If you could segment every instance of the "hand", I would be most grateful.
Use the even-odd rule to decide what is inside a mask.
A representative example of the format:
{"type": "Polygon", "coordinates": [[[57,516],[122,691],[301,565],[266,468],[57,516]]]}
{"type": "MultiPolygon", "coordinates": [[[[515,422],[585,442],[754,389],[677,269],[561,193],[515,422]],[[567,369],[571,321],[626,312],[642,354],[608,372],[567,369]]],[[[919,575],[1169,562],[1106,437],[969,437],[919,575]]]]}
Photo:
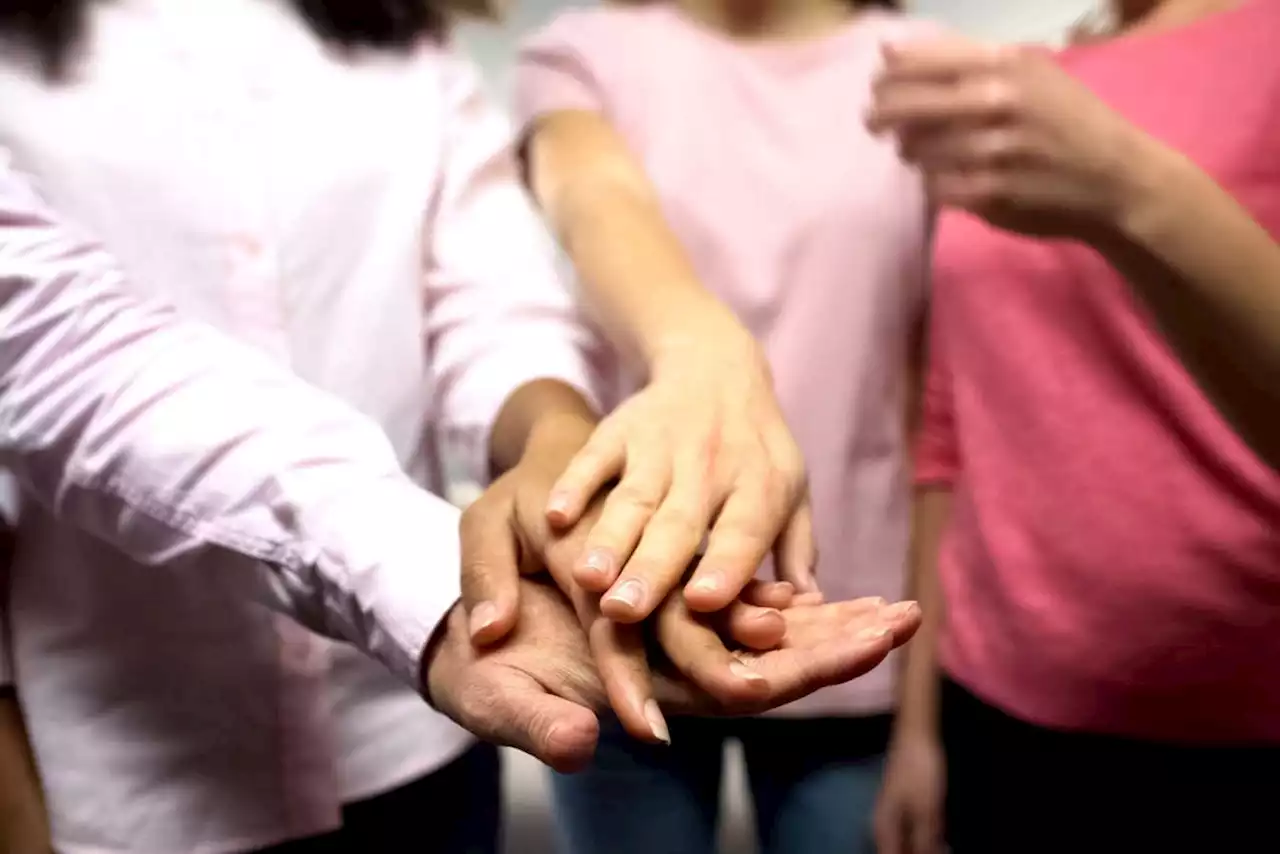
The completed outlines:
{"type": "Polygon", "coordinates": [[[895,736],[888,753],[885,774],[874,818],[875,835],[878,854],[940,854],[944,851],[943,828],[945,785],[944,751],[935,735],[906,734],[895,736]]]}
{"type": "MultiPolygon", "coordinates": [[[[913,601],[889,605],[878,597],[825,604],[794,605],[781,611],[786,626],[784,637],[778,649],[737,652],[736,659],[761,680],[760,690],[754,698],[739,698],[729,702],[692,688],[687,679],[678,681],[679,694],[663,703],[675,705],[682,711],[706,715],[758,714],[799,699],[821,688],[844,683],[865,674],[882,662],[891,650],[906,643],[921,625],[921,611],[913,601]]],[[[658,633],[665,648],[671,645],[669,639],[662,638],[666,614],[659,616],[658,633]]],[[[674,596],[673,601],[682,603],[682,597],[674,596]]]]}
{"type": "MultiPolygon", "coordinates": [[[[523,749],[559,771],[577,770],[590,760],[598,737],[598,722],[590,710],[606,707],[608,696],[593,667],[588,644],[569,603],[555,588],[525,579],[519,592],[520,614],[515,629],[501,645],[478,651],[472,643],[464,609],[456,606],[423,656],[424,689],[435,707],[481,738],[523,749]]],[[[855,602],[791,607],[785,611],[786,637],[780,650],[742,655],[743,662],[764,681],[765,691],[750,700],[731,704],[715,700],[677,675],[656,677],[654,687],[666,710],[701,714],[750,714],[776,707],[823,688],[858,677],[881,662],[892,648],[906,642],[920,624],[920,610],[911,604],[886,607],[875,599],[855,602]]]]}
{"type": "Polygon", "coordinates": [[[637,622],[649,616],[683,579],[706,535],[706,554],[683,590],[690,609],[708,613],[728,607],[774,549],[780,578],[804,593],[818,590],[812,573],[816,556],[803,460],[775,399],[769,370],[758,345],[739,330],[708,333],[703,350],[654,366],[649,384],[606,418],[557,483],[547,507],[548,518],[560,529],[579,523],[596,494],[612,480],[618,479],[575,567],[575,578],[584,589],[605,594],[601,607],[606,617],[621,622],[637,622]]]}
{"type": "Polygon", "coordinates": [[[472,644],[467,615],[460,602],[451,612],[423,656],[423,683],[426,696],[433,706],[479,738],[525,751],[558,771],[569,772],[583,768],[592,758],[600,729],[593,710],[600,705],[602,690],[588,647],[576,616],[562,594],[547,585],[526,581],[521,584],[519,620],[501,645],[479,650],[472,644]]]}
{"type": "Polygon", "coordinates": [[[973,212],[1001,228],[1036,236],[1075,237],[1122,217],[1129,192],[1125,182],[1143,146],[1152,141],[1063,70],[1045,50],[1026,47],[992,47],[956,38],[885,47],[885,68],[876,83],[867,125],[874,131],[895,134],[904,158],[922,168],[933,201],[973,212]]]}
{"type": "MultiPolygon", "coordinates": [[[[583,590],[574,579],[573,566],[601,509],[598,501],[575,528],[563,533],[550,530],[544,511],[549,491],[572,453],[581,447],[591,425],[561,422],[531,440],[519,463],[499,479],[464,512],[461,526],[463,599],[474,644],[493,645],[508,636],[517,621],[521,572],[539,572],[545,567],[573,605],[582,626],[587,631],[594,660],[618,718],[635,738],[654,741],[668,740],[667,726],[655,699],[642,626],[613,623],[601,614],[598,594],[583,590]]],[[[791,605],[792,589],[790,584],[766,585],[752,582],[738,601],[709,621],[699,621],[669,604],[662,634],[666,652],[696,684],[729,705],[757,699],[765,690],[756,676],[743,668],[726,648],[722,636],[750,649],[771,649],[781,642],[786,626],[777,609],[791,605]]]]}

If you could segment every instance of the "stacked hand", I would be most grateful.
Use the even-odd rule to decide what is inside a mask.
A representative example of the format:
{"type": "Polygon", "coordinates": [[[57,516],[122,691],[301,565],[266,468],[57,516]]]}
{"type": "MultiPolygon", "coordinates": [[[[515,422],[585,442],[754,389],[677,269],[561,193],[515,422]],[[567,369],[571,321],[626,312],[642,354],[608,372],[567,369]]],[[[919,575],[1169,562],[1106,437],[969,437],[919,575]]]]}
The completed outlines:
{"type": "Polygon", "coordinates": [[[891,606],[879,600],[824,604],[812,580],[813,550],[803,466],[773,397],[767,371],[751,349],[745,359],[724,358],[688,368],[677,380],[657,373],[648,388],[600,425],[564,422],[530,440],[522,459],[469,508],[463,517],[463,604],[436,648],[429,675],[437,704],[476,731],[519,746],[560,767],[588,759],[597,728],[590,710],[610,706],[633,737],[654,741],[668,740],[662,709],[713,714],[747,714],[771,708],[868,671],[914,632],[920,617],[913,603],[891,606]],[[759,564],[776,545],[783,582],[752,581],[759,564]],[[521,579],[545,571],[552,587],[521,579]],[[695,557],[705,534],[709,543],[700,564],[695,557]]]}

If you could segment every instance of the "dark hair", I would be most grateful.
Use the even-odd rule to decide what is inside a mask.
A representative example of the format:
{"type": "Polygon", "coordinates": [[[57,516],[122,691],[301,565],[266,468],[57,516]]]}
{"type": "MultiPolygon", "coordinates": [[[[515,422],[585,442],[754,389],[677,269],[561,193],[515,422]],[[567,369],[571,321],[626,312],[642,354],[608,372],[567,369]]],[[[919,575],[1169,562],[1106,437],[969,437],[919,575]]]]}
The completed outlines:
{"type": "MultiPolygon", "coordinates": [[[[453,18],[463,15],[492,16],[494,10],[487,0],[288,0],[294,9],[320,38],[333,43],[351,47],[364,46],[389,49],[404,48],[424,38],[443,38],[453,18]]],[[[35,51],[47,73],[56,77],[64,72],[67,62],[81,35],[89,5],[110,0],[0,0],[0,33],[35,51]]]]}

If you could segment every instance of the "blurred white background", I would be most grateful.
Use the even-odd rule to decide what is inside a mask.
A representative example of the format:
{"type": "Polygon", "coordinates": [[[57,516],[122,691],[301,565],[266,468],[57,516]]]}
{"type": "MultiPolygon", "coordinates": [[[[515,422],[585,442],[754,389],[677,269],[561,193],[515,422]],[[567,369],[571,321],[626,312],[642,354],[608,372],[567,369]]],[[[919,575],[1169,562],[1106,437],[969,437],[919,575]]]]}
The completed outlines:
{"type": "MultiPolygon", "coordinates": [[[[934,19],[972,36],[1001,41],[1059,41],[1074,22],[1098,4],[1095,0],[907,0],[915,14],[934,19]]],[[[522,754],[511,752],[506,758],[508,804],[507,851],[511,854],[550,854],[555,850],[549,799],[544,768],[522,754]]],[[[513,8],[502,26],[475,26],[463,31],[463,41],[484,68],[495,95],[505,99],[509,90],[511,59],[516,44],[523,33],[545,22],[560,9],[594,4],[589,0],[512,0],[513,8]]],[[[743,778],[737,757],[731,754],[732,772],[728,775],[724,795],[727,820],[722,846],[722,854],[756,854],[750,831],[750,814],[744,796],[743,778]]]]}

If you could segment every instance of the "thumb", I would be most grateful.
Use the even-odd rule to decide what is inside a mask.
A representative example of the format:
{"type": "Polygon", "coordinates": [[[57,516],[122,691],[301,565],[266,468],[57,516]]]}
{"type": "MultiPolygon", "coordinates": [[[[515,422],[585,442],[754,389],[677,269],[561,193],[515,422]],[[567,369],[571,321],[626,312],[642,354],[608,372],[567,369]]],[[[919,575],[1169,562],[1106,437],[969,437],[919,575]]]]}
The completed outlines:
{"type": "Polygon", "coordinates": [[[511,524],[512,506],[509,500],[489,501],[482,497],[463,513],[459,529],[462,562],[461,573],[462,602],[468,617],[469,634],[473,643],[482,646],[494,644],[506,637],[516,625],[518,611],[520,578],[518,544],[511,524]]]}
{"type": "Polygon", "coordinates": [[[491,741],[517,748],[533,756],[555,770],[564,773],[581,770],[592,760],[599,734],[599,723],[594,713],[585,707],[551,694],[531,678],[524,677],[518,683],[502,686],[482,714],[485,719],[474,731],[491,741]]]}
{"type": "Polygon", "coordinates": [[[812,510],[807,496],[796,508],[774,547],[775,563],[778,581],[790,582],[798,594],[819,593],[815,572],[817,557],[812,510]]]}

